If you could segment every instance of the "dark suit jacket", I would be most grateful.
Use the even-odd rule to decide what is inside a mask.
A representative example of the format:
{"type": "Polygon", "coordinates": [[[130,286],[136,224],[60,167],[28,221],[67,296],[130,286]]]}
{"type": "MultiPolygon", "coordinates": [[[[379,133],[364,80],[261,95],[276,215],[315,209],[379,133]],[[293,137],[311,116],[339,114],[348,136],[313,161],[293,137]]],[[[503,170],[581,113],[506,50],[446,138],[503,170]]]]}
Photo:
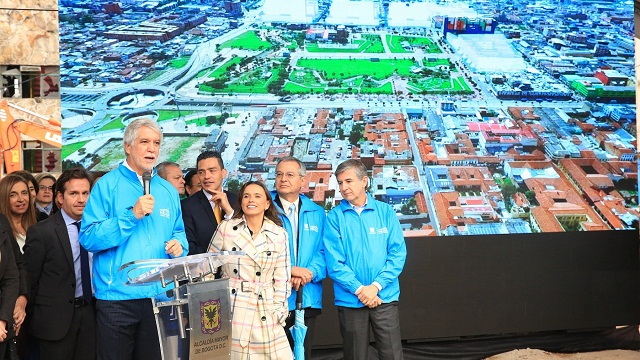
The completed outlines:
{"type": "Polygon", "coordinates": [[[29,278],[28,269],[28,265],[24,256],[20,249],[20,247],[13,234],[9,229],[11,242],[15,263],[16,261],[19,277],[19,289],[18,296],[24,295],[29,301],[30,291],[29,278]]]}
{"type": "MultiPolygon", "coordinates": [[[[212,210],[211,204],[204,193],[204,189],[181,201],[181,206],[186,235],[189,245],[189,255],[199,254],[207,252],[209,245],[211,239],[216,230],[218,225],[212,210]]],[[[236,212],[238,208],[237,199],[237,195],[226,191],[229,202],[236,212]]]]}
{"type": "Polygon", "coordinates": [[[14,256],[12,244],[15,240],[12,233],[12,230],[6,217],[0,213],[0,320],[5,320],[10,333],[8,338],[13,336],[13,312],[19,289],[19,275],[14,256]]]}
{"type": "Polygon", "coordinates": [[[29,277],[30,275],[32,314],[30,328],[31,333],[38,338],[51,341],[61,340],[70,328],[74,310],[74,303],[76,282],[71,245],[66,225],[61,210],[45,220],[33,225],[28,229],[26,242],[24,248],[24,254],[29,266],[29,277]]]}

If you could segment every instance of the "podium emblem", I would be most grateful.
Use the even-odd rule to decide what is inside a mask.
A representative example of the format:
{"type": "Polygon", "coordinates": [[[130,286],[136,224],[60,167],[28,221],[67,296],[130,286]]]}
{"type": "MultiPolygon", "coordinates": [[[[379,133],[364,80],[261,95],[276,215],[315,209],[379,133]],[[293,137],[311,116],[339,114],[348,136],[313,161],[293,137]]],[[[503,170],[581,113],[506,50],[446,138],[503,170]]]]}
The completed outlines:
{"type": "Polygon", "coordinates": [[[201,332],[204,334],[213,334],[220,330],[221,326],[220,317],[220,299],[213,300],[212,299],[204,302],[200,301],[201,325],[201,332]]]}

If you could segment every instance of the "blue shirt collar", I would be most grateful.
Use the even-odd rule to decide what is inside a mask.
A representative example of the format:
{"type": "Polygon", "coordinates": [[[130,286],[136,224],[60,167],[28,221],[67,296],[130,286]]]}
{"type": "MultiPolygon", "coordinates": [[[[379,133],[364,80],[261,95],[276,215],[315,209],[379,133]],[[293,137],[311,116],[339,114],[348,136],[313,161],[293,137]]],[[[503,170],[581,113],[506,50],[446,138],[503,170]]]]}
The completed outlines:
{"type": "Polygon", "coordinates": [[[66,226],[68,226],[80,220],[76,220],[72,218],[67,214],[63,208],[61,208],[60,211],[63,218],[65,222],[66,226]]]}

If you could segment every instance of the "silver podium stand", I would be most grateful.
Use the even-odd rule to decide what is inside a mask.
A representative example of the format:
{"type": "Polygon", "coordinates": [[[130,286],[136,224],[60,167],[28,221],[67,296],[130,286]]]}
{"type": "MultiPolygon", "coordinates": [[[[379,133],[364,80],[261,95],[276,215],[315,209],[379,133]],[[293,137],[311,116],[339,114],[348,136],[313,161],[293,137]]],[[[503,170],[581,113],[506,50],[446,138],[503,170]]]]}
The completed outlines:
{"type": "Polygon", "coordinates": [[[119,273],[122,281],[128,285],[143,285],[159,281],[167,291],[152,298],[162,356],[162,360],[230,360],[231,332],[231,309],[229,297],[228,279],[213,279],[213,275],[218,267],[232,260],[244,252],[224,252],[200,254],[172,259],[158,259],[134,261],[121,266],[119,273]]]}

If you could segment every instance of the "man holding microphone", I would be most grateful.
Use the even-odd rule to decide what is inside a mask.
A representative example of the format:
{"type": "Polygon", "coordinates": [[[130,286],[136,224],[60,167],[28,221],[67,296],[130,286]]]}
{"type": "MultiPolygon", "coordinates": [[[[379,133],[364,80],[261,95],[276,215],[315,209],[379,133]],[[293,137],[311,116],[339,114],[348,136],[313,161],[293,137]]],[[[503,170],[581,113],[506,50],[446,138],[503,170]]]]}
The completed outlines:
{"type": "Polygon", "coordinates": [[[101,178],[92,191],[83,214],[79,242],[86,250],[93,253],[93,283],[95,291],[97,318],[97,352],[99,360],[160,359],[160,350],[151,298],[165,290],[159,283],[136,286],[127,286],[122,282],[118,272],[121,265],[138,260],[171,258],[187,255],[188,248],[177,190],[168,182],[157,175],[154,166],[157,161],[163,134],[156,122],[148,119],[136,119],[125,128],[124,139],[125,161],[101,178]]]}

